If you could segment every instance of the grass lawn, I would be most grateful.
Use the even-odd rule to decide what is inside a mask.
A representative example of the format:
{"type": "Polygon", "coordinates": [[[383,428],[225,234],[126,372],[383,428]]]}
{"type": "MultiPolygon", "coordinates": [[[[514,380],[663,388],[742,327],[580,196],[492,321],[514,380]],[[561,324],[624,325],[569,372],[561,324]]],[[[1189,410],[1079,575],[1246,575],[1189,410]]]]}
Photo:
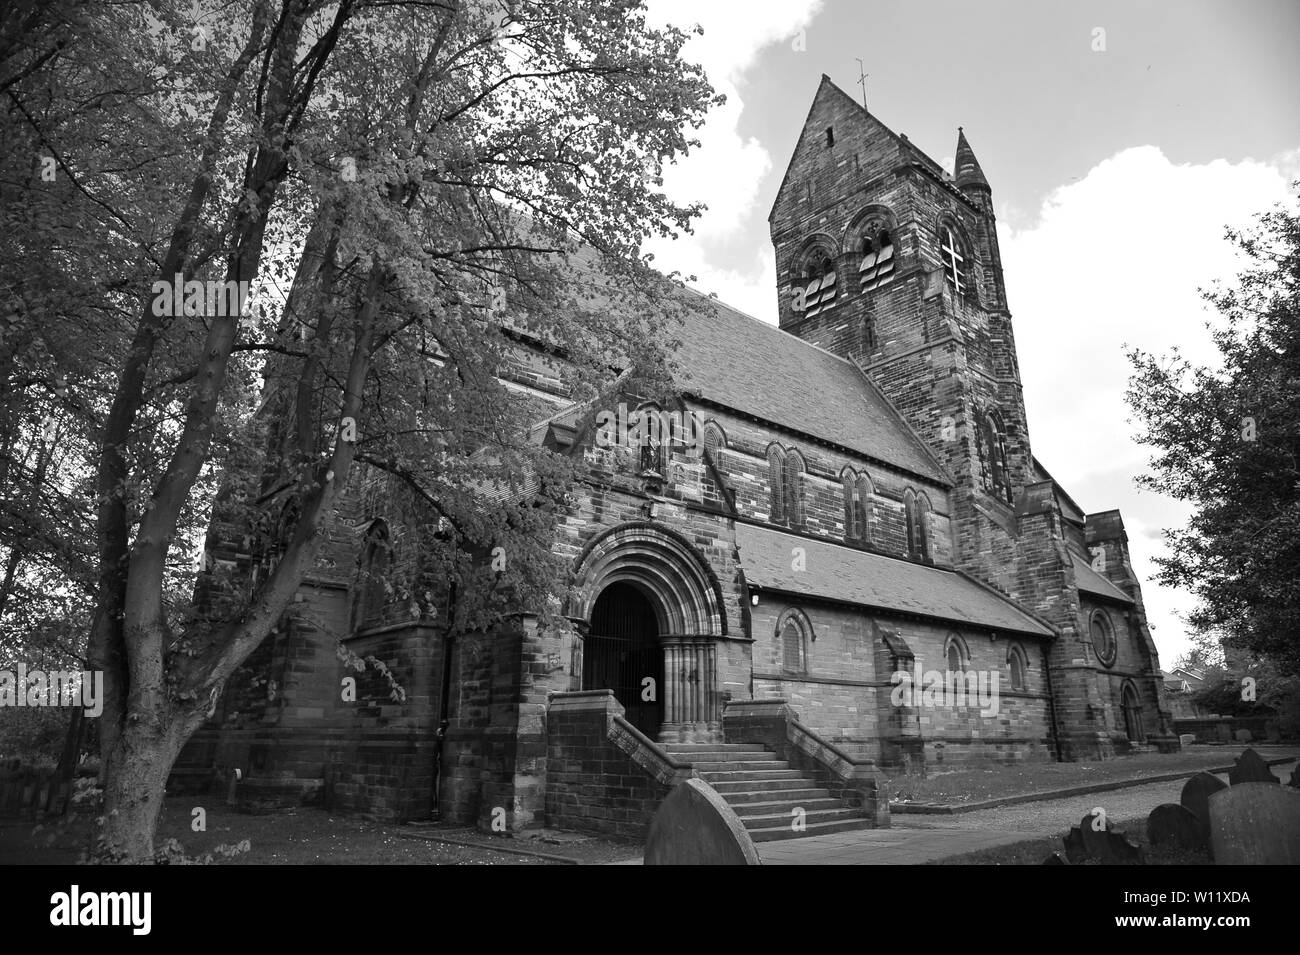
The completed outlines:
{"type": "MultiPolygon", "coordinates": [[[[898,800],[945,804],[958,804],[1115,781],[1138,779],[1185,771],[1190,775],[1204,769],[1230,766],[1246,747],[1241,744],[1229,746],[1194,745],[1177,754],[1143,754],[1102,761],[1065,763],[1040,762],[999,765],[956,766],[951,770],[931,767],[924,778],[917,775],[900,775],[883,779],[882,786],[892,802],[898,800]]],[[[1300,747],[1263,745],[1256,748],[1265,759],[1300,754],[1300,747]]]]}
{"type": "MultiPolygon", "coordinates": [[[[570,857],[585,862],[604,862],[640,856],[641,848],[590,837],[563,834],[555,841],[544,838],[491,837],[462,828],[389,825],[329,814],[323,810],[301,809],[291,814],[251,815],[238,813],[222,805],[205,805],[204,797],[174,797],[167,800],[154,844],[158,848],[171,838],[179,840],[188,856],[199,856],[220,846],[249,841],[249,851],[227,858],[216,858],[214,864],[416,864],[445,865],[548,865],[561,863],[539,857],[490,849],[488,845],[570,857]],[[191,832],[191,812],[196,805],[207,809],[206,832],[191,832]],[[474,846],[458,846],[408,836],[414,834],[478,843],[474,846]]],[[[0,864],[76,864],[90,832],[90,819],[82,816],[73,827],[42,827],[34,833],[35,822],[10,819],[0,820],[0,864]]]]}

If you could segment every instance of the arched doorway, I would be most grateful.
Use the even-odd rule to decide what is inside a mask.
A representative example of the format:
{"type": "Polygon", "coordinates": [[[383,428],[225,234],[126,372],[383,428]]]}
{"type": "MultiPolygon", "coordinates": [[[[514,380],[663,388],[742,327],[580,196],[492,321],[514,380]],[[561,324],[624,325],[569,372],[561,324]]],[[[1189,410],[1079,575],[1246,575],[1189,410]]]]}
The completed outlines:
{"type": "Polygon", "coordinates": [[[1132,684],[1126,683],[1123,687],[1121,695],[1121,708],[1125,726],[1126,735],[1131,742],[1138,743],[1144,742],[1145,738],[1142,723],[1142,708],[1137,691],[1132,684]]]}
{"type": "Polygon", "coordinates": [[[615,581],[602,590],[592,609],[589,631],[583,643],[583,689],[611,689],[625,710],[625,719],[652,739],[659,732],[663,719],[664,657],[660,642],[658,616],[649,597],[635,585],[626,581],[615,581]]]}

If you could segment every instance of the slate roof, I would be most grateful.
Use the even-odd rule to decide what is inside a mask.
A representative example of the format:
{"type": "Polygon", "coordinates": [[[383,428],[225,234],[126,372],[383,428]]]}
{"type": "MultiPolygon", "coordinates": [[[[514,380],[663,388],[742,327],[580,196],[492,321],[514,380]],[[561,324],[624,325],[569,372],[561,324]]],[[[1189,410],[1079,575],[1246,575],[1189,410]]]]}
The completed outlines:
{"type": "Polygon", "coordinates": [[[737,523],[736,533],[741,562],[748,584],[809,596],[841,601],[875,609],[894,611],[998,630],[1051,637],[1052,631],[1011,602],[966,576],[953,571],[892,558],[755,525],[737,523]],[[805,548],[805,570],[791,569],[793,547],[805,548]]]}
{"type": "Polygon", "coordinates": [[[1100,574],[1093,570],[1088,562],[1072,551],[1070,552],[1078,588],[1082,592],[1130,604],[1135,603],[1126,593],[1100,574]]]}
{"type": "Polygon", "coordinates": [[[701,295],[703,308],[687,309],[683,327],[671,330],[683,343],[673,356],[679,367],[678,380],[683,390],[730,408],[814,436],[884,462],[943,486],[952,482],[927,447],[854,364],[768,324],[701,295]]]}
{"type": "MultiPolygon", "coordinates": [[[[690,288],[684,291],[664,281],[663,292],[666,297],[687,296],[686,307],[673,310],[682,315],[683,323],[669,322],[663,332],[682,344],[670,355],[679,389],[687,396],[693,395],[794,431],[808,434],[893,466],[939,486],[952,486],[952,480],[925,444],[862,372],[851,362],[690,288]]],[[[569,256],[568,267],[581,278],[589,305],[605,305],[614,315],[625,306],[602,293],[602,286],[613,281],[602,268],[599,253],[584,244],[569,256]]],[[[614,365],[626,364],[622,356],[610,356],[614,365]]]]}

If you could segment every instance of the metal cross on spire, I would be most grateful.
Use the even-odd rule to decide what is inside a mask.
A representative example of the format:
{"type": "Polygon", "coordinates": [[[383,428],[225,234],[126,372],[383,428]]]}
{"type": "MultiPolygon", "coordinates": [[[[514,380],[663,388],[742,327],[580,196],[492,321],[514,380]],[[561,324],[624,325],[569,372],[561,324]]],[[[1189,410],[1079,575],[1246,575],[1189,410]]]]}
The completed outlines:
{"type": "Polygon", "coordinates": [[[863,108],[867,109],[867,89],[866,82],[869,75],[864,72],[864,62],[859,58],[855,58],[859,64],[860,77],[858,82],[862,87],[863,108]]]}

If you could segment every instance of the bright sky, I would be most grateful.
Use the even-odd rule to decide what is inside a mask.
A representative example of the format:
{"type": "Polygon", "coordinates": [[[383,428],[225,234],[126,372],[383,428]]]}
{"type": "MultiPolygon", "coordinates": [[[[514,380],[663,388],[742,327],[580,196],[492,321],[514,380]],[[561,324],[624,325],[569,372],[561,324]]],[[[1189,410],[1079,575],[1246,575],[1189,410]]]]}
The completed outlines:
{"type": "Polygon", "coordinates": [[[648,0],[654,17],[683,26],[698,22],[706,31],[687,48],[729,102],[710,116],[698,151],[667,173],[667,186],[676,198],[710,205],[693,237],[653,248],[658,266],[698,276],[697,286],[767,322],[776,322],[776,289],[767,215],[822,73],[860,97],[858,57],[866,63],[868,106],[881,119],[951,170],[958,125],[962,125],[993,188],[1010,305],[1013,312],[1034,452],[1086,512],[1122,509],[1162,665],[1167,668],[1190,646],[1179,614],[1192,608],[1190,595],[1155,585],[1151,558],[1163,549],[1159,530],[1185,521],[1184,507],[1133,487],[1150,454],[1133,440],[1123,395],[1127,380],[1126,344],[1163,354],[1176,344],[1192,359],[1210,361],[1214,353],[1203,324],[1210,317],[1197,290],[1237,272],[1237,261],[1222,235],[1289,195],[1288,183],[1300,178],[1300,8],[1296,0],[1122,0],[1064,4],[1027,0],[930,0],[905,4],[872,0],[648,0]]]}

